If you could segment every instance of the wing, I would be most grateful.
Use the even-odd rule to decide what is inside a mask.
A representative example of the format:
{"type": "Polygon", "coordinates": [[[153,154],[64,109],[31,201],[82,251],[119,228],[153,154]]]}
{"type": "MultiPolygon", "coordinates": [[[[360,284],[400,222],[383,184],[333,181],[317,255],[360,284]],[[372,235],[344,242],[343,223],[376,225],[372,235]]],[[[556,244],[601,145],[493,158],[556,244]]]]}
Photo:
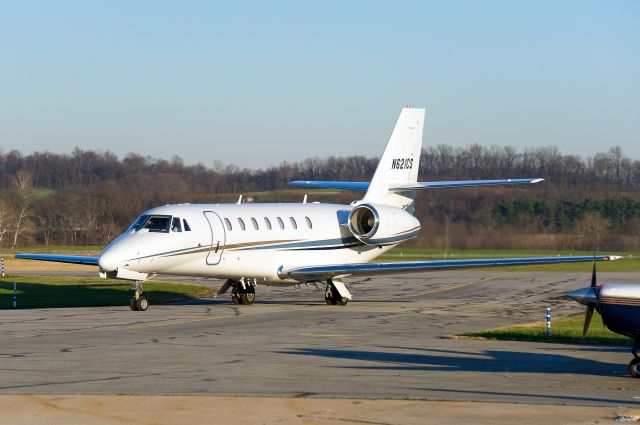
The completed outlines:
{"type": "Polygon", "coordinates": [[[47,254],[16,254],[14,258],[19,259],[35,260],[80,264],[89,265],[93,265],[98,266],[98,257],[87,256],[69,255],[47,254]]]}
{"type": "Polygon", "coordinates": [[[301,267],[289,269],[281,269],[278,274],[283,278],[292,278],[298,280],[312,280],[340,276],[365,276],[406,273],[434,270],[442,270],[504,266],[527,265],[582,262],[618,260],[620,256],[583,256],[549,257],[504,258],[488,259],[450,260],[442,260],[407,262],[342,264],[319,266],[301,267]]]}
{"type": "MultiPolygon", "coordinates": [[[[443,188],[482,186],[509,185],[514,184],[533,184],[545,180],[541,178],[525,178],[523,179],[508,179],[486,180],[439,181],[435,182],[419,182],[408,184],[393,185],[388,189],[394,192],[400,192],[412,190],[443,188]]],[[[359,190],[366,191],[369,186],[369,182],[324,181],[293,181],[288,184],[295,186],[299,186],[311,188],[327,188],[349,190],[359,190]]]]}

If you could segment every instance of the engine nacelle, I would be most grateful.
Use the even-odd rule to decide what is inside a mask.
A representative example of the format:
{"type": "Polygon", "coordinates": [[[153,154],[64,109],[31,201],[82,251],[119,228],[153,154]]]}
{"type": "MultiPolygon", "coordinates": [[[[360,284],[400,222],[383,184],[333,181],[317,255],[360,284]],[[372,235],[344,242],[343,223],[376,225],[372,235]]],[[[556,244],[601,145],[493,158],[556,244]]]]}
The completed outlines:
{"type": "Polygon", "coordinates": [[[380,205],[362,204],[355,207],[349,214],[348,225],[350,231],[358,240],[368,245],[375,245],[377,246],[395,244],[417,236],[421,228],[420,223],[414,216],[402,209],[386,205],[380,205]]]}

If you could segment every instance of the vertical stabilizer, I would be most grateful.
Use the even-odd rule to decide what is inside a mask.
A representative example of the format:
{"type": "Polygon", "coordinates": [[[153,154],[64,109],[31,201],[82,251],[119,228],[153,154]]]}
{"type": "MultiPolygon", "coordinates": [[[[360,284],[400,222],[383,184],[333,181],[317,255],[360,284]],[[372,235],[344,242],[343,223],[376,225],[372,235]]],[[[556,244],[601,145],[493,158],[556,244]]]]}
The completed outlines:
{"type": "Polygon", "coordinates": [[[391,205],[402,208],[406,208],[412,204],[415,192],[411,191],[405,192],[392,192],[388,190],[391,185],[399,185],[417,182],[420,157],[422,146],[422,136],[425,113],[425,109],[407,107],[402,110],[364,198],[362,202],[391,205]]]}

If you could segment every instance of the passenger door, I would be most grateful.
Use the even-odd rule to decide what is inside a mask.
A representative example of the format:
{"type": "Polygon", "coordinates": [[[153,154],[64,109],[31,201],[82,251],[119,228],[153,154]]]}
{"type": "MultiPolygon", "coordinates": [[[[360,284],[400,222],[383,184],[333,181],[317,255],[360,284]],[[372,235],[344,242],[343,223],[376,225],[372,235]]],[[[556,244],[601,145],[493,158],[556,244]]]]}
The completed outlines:
{"type": "Polygon", "coordinates": [[[209,224],[211,232],[211,243],[209,252],[206,261],[207,265],[216,265],[220,262],[222,254],[224,250],[226,238],[226,235],[223,223],[220,217],[215,212],[209,211],[205,211],[204,214],[209,224]]]}

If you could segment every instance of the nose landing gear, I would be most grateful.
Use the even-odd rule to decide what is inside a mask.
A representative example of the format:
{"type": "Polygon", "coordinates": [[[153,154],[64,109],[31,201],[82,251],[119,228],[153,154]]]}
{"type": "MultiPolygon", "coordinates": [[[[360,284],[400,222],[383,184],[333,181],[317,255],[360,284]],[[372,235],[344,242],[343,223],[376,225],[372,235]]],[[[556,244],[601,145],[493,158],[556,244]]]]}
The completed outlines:
{"type": "Polygon", "coordinates": [[[146,311],[149,306],[149,302],[147,298],[143,294],[142,281],[134,281],[131,286],[131,290],[133,291],[133,295],[130,301],[129,306],[132,311],[146,311]]]}

